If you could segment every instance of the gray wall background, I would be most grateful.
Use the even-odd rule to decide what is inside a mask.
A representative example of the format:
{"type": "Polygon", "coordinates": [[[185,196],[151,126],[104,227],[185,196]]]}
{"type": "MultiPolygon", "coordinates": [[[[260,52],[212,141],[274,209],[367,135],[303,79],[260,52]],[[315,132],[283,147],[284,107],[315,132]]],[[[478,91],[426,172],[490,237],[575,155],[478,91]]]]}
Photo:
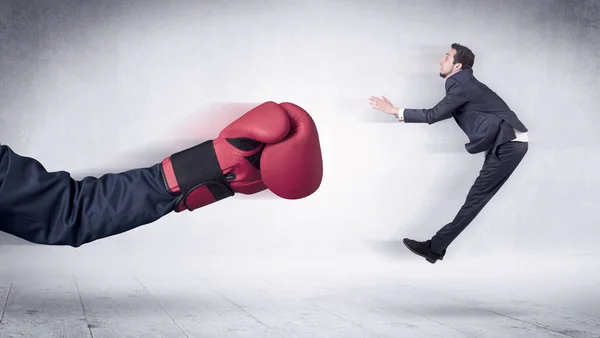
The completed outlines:
{"type": "MultiPolygon", "coordinates": [[[[280,201],[265,193],[252,197],[240,196],[192,213],[171,214],[153,224],[76,249],[25,246],[31,260],[64,252],[69,257],[196,257],[303,256],[349,258],[390,249],[402,251],[397,241],[406,236],[425,239],[454,217],[481,166],[484,155],[469,155],[464,149],[466,138],[452,119],[433,125],[399,124],[369,107],[368,97],[385,95],[396,105],[413,108],[430,108],[444,96],[444,82],[438,75],[438,61],[454,41],[470,46],[476,54],[475,75],[498,92],[529,127],[530,152],[512,178],[452,247],[452,255],[558,252],[597,252],[600,199],[598,189],[600,106],[598,77],[600,5],[598,1],[350,1],[116,1],[49,0],[45,1],[3,1],[0,5],[0,141],[21,154],[39,159],[49,171],[68,170],[76,179],[153,164],[172,152],[216,136],[222,127],[254,105],[268,100],[297,102],[310,112],[319,126],[326,170],[321,190],[302,201],[280,201]]],[[[0,233],[2,247],[26,244],[0,233]]]]}

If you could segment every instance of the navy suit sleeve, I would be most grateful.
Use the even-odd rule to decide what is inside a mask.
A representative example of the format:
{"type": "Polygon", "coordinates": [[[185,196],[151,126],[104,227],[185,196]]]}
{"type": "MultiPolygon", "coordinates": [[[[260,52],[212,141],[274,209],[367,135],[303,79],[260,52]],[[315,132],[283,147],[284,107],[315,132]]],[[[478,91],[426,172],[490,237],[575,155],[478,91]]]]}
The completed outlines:
{"type": "Polygon", "coordinates": [[[404,109],[404,122],[409,123],[426,123],[431,124],[450,118],[455,110],[467,102],[467,96],[461,85],[455,80],[449,79],[447,85],[446,93],[445,97],[432,108],[430,109],[404,109]]]}
{"type": "Polygon", "coordinates": [[[74,179],[66,171],[49,172],[35,159],[19,155],[6,145],[0,145],[0,230],[34,243],[52,245],[66,245],[76,247],[103,238],[119,234],[152,222],[173,211],[177,196],[173,196],[166,190],[161,173],[160,164],[113,174],[106,174],[97,178],[89,176],[79,180],[74,179]]]}

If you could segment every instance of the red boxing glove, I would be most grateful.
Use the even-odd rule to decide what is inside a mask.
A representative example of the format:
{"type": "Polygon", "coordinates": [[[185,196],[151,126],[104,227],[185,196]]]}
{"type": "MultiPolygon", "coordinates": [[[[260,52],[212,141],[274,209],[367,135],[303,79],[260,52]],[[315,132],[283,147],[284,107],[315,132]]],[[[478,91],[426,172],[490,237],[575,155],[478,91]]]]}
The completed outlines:
{"type": "Polygon", "coordinates": [[[175,208],[178,213],[186,209],[191,211],[231,196],[236,193],[253,194],[268,189],[278,196],[287,199],[299,199],[309,196],[319,188],[323,174],[322,156],[318,134],[314,121],[304,109],[292,103],[277,103],[269,101],[254,108],[233,122],[222,131],[217,139],[208,141],[174,154],[162,161],[163,175],[168,191],[181,194],[175,208]]]}

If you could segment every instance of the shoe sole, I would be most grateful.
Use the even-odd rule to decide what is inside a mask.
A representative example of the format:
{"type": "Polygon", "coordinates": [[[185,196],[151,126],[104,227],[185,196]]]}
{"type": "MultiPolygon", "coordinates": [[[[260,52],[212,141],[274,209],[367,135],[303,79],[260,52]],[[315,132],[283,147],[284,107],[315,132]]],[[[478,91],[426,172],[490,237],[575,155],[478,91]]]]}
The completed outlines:
{"type": "Polygon", "coordinates": [[[406,242],[406,240],[403,240],[404,245],[413,253],[426,259],[426,261],[430,262],[431,264],[435,264],[437,260],[435,259],[433,259],[413,250],[406,242]]]}

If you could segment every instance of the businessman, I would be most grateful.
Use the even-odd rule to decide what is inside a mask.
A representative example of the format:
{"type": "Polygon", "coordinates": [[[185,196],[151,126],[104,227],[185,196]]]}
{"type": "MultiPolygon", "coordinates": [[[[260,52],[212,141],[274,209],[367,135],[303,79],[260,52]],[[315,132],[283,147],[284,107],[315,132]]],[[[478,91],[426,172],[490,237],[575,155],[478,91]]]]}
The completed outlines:
{"type": "Polygon", "coordinates": [[[475,56],[469,48],[457,43],[452,43],[448,52],[440,60],[440,75],[445,81],[445,97],[430,109],[407,109],[394,106],[387,98],[370,97],[370,101],[373,108],[394,116],[402,123],[425,123],[432,124],[452,117],[470,140],[465,146],[467,151],[472,154],[487,152],[481,171],[470,189],[462,206],[452,221],[441,228],[430,240],[418,241],[406,238],[403,241],[409,250],[433,264],[438,260],[442,260],[449,246],[474,219],[512,174],[528,151],[528,130],[506,103],[491,89],[474,77],[473,68],[475,56]]]}
{"type": "Polygon", "coordinates": [[[0,230],[34,243],[50,245],[66,245],[76,247],[103,238],[116,235],[155,221],[171,212],[192,211],[238,194],[253,194],[267,189],[283,199],[299,199],[309,196],[319,188],[322,179],[323,167],[318,133],[314,121],[305,110],[294,104],[269,101],[255,107],[223,129],[217,138],[176,153],[149,167],[75,180],[65,171],[49,172],[35,159],[18,154],[6,145],[0,145],[0,230]]]}

